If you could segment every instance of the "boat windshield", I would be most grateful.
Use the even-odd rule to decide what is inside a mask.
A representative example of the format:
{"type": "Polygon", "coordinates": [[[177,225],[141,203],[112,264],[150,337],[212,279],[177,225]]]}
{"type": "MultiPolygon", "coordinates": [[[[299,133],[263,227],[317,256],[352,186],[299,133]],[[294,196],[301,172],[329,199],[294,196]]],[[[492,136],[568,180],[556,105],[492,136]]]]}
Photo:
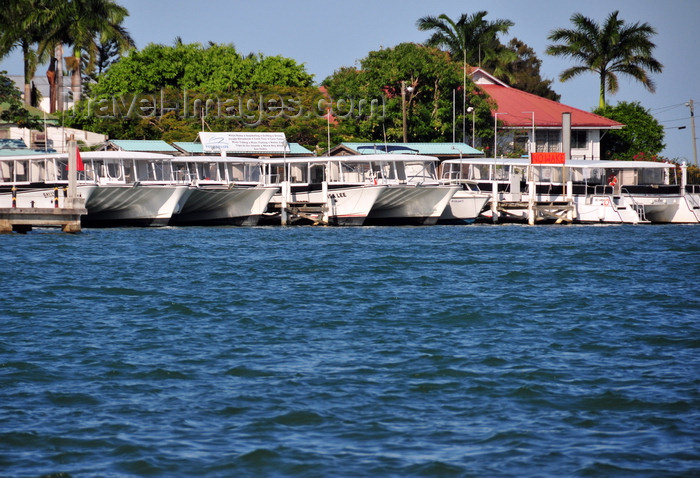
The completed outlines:
{"type": "Polygon", "coordinates": [[[340,162],[341,178],[339,180],[350,183],[363,183],[370,182],[373,178],[370,163],[366,162],[340,162]]]}

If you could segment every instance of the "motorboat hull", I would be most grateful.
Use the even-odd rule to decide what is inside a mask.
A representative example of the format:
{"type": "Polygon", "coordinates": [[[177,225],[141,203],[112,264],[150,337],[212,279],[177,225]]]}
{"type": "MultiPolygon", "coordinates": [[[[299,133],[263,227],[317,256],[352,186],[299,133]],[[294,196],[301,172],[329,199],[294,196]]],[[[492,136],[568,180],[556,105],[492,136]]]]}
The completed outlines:
{"type": "Polygon", "coordinates": [[[185,198],[182,205],[172,218],[169,224],[177,226],[204,225],[221,225],[254,226],[258,224],[272,197],[278,189],[273,187],[231,187],[222,185],[218,186],[192,187],[185,198]]]}
{"type": "Polygon", "coordinates": [[[458,190],[449,202],[439,219],[437,223],[444,224],[470,224],[474,222],[479,215],[490,198],[489,194],[478,193],[466,190],[458,190]]]}
{"type": "Polygon", "coordinates": [[[83,217],[81,222],[84,227],[148,226],[164,226],[168,224],[181,199],[190,190],[186,185],[101,185],[96,187],[86,202],[87,215],[83,217]]]}
{"type": "Polygon", "coordinates": [[[366,224],[371,225],[435,225],[452,198],[461,188],[456,185],[426,185],[401,184],[388,186],[376,202],[367,218],[366,224]]]}
{"type": "MultiPolygon", "coordinates": [[[[325,192],[320,185],[299,185],[293,184],[287,201],[288,205],[316,205],[326,210],[322,212],[308,214],[307,221],[325,223],[338,226],[360,226],[364,224],[377,199],[381,196],[386,187],[382,185],[336,185],[330,184],[325,192]]],[[[273,215],[266,220],[280,223],[280,213],[282,202],[282,192],[274,195],[270,203],[273,215]]]]}
{"type": "Polygon", "coordinates": [[[700,202],[696,196],[692,195],[680,195],[676,196],[664,197],[663,199],[651,197],[636,197],[636,200],[644,205],[646,218],[653,223],[665,223],[696,224],[700,223],[700,202]]]}

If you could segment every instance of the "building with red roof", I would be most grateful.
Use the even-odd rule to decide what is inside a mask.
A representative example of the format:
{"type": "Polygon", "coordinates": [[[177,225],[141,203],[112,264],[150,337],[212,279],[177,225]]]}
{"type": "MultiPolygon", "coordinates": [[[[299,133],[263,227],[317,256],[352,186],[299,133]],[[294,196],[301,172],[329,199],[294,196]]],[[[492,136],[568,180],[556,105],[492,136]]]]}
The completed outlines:
{"type": "Polygon", "coordinates": [[[497,153],[508,143],[513,148],[520,149],[526,152],[562,152],[562,113],[570,113],[571,123],[571,159],[601,159],[600,150],[600,140],[607,130],[624,128],[623,124],[607,118],[510,87],[487,72],[479,68],[473,68],[470,73],[471,78],[477,86],[492,98],[496,105],[492,112],[495,127],[498,120],[498,140],[497,153]]]}

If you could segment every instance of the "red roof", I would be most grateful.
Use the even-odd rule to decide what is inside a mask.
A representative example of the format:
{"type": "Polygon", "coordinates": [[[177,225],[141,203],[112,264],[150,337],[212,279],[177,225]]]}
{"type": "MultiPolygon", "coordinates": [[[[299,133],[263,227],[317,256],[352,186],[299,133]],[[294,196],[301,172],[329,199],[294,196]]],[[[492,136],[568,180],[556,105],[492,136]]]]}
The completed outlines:
{"type": "Polygon", "coordinates": [[[534,112],[534,119],[536,127],[562,127],[562,113],[567,112],[571,113],[571,128],[602,129],[619,129],[625,125],[610,119],[513,88],[496,84],[478,84],[497,104],[497,108],[493,113],[499,113],[498,118],[506,127],[517,127],[530,128],[532,124],[532,112],[534,112]]]}

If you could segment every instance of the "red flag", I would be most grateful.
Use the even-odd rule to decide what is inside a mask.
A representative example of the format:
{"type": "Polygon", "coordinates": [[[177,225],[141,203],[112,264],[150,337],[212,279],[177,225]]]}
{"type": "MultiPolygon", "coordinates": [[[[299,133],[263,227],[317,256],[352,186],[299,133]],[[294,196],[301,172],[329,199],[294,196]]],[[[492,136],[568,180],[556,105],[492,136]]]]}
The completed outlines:
{"type": "Polygon", "coordinates": [[[82,161],[80,153],[79,148],[76,148],[76,171],[83,171],[85,170],[83,161],[82,161]]]}
{"type": "MultiPolygon", "coordinates": [[[[85,170],[83,161],[82,160],[80,154],[79,148],[76,147],[76,171],[83,171],[85,170]]],[[[70,169],[68,164],[66,167],[67,172],[70,169]]]]}

